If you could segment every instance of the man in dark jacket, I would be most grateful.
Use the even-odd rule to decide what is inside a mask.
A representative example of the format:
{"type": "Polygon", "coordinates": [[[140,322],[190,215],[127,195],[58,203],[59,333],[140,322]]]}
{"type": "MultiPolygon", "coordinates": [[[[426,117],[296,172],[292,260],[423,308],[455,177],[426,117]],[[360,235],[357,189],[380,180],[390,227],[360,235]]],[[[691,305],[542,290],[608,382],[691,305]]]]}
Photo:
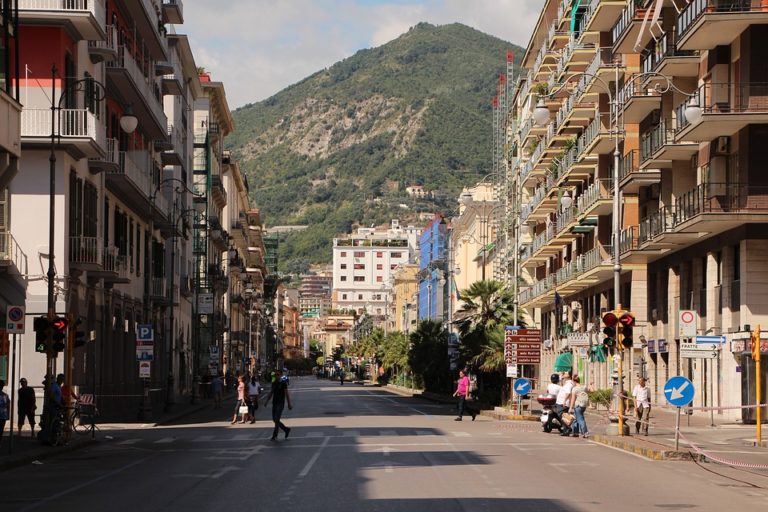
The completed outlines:
{"type": "Polygon", "coordinates": [[[26,418],[30,424],[31,430],[31,437],[34,437],[35,423],[36,398],[34,389],[29,386],[26,378],[20,378],[20,387],[18,391],[18,429],[20,434],[26,418]]]}

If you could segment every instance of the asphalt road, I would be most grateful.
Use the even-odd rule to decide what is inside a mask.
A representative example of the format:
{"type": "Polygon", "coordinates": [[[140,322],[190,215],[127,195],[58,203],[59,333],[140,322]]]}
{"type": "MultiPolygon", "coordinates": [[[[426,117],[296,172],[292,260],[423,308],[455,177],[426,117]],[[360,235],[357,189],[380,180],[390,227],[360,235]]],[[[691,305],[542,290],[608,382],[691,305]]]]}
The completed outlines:
{"type": "Polygon", "coordinates": [[[358,512],[545,511],[688,510],[717,511],[761,509],[768,495],[768,477],[689,462],[655,462],[584,440],[542,433],[537,423],[507,423],[481,417],[457,423],[450,407],[388,393],[381,389],[307,379],[291,382],[294,410],[285,412],[284,422],[293,429],[289,439],[272,442],[268,409],[260,408],[255,425],[230,425],[230,404],[224,409],[202,411],[176,424],[157,428],[113,431],[97,445],[0,474],[0,509],[4,511],[108,511],[112,512],[257,510],[358,512]]]}

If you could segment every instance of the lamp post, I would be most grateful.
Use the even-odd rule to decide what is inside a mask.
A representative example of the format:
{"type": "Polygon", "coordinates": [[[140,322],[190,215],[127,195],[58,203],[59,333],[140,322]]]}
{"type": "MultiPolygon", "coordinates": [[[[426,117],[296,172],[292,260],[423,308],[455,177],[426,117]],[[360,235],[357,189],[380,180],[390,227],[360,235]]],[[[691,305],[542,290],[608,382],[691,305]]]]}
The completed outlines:
{"type": "MultiPolygon", "coordinates": [[[[61,120],[62,100],[72,93],[83,92],[99,107],[101,103],[106,97],[106,90],[103,84],[91,78],[81,79],[69,83],[69,90],[65,91],[62,83],[62,95],[56,100],[56,80],[58,76],[58,70],[55,64],[51,67],[51,122],[49,168],[49,238],[47,278],[47,316],[50,323],[56,317],[55,304],[55,218],[56,148],[56,139],[61,137],[61,120]],[[58,126],[56,116],[59,112],[58,126]]],[[[55,359],[52,352],[52,339],[48,339],[46,355],[46,375],[44,393],[44,412],[47,421],[50,415],[49,404],[50,386],[55,376],[55,359]]],[[[138,122],[128,106],[120,121],[120,128],[126,133],[130,134],[136,129],[138,122]]],[[[67,346],[67,372],[69,379],[72,375],[74,360],[71,346],[67,346]]]]}
{"type": "MultiPolygon", "coordinates": [[[[621,293],[620,287],[621,271],[620,250],[621,214],[620,171],[620,143],[622,139],[623,131],[620,125],[618,97],[603,79],[592,73],[582,72],[569,76],[567,80],[551,93],[540,96],[532,115],[535,123],[539,126],[544,126],[550,122],[551,113],[545,103],[543,98],[551,98],[563,89],[567,83],[575,78],[585,77],[593,79],[600,84],[609,99],[611,134],[614,140],[613,163],[613,188],[612,221],[614,309],[620,309],[621,293]]],[[[625,87],[635,81],[652,77],[658,77],[664,80],[665,84],[656,86],[656,91],[662,94],[672,89],[689,97],[690,101],[686,107],[684,114],[687,120],[691,123],[697,122],[703,113],[693,94],[687,93],[674,86],[670,77],[656,72],[637,73],[627,80],[625,87]]],[[[623,348],[619,348],[618,385],[619,393],[623,392],[623,348]]],[[[619,399],[619,435],[624,436],[624,399],[619,399]]],[[[619,64],[613,64],[615,84],[619,84],[619,64]]]]}

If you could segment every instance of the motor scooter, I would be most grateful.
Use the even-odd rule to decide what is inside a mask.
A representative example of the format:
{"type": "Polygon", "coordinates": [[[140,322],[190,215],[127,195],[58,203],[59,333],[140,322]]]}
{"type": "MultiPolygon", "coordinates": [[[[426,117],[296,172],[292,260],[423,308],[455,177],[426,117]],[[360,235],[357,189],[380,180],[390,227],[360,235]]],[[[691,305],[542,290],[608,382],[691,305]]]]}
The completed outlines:
{"type": "Polygon", "coordinates": [[[545,394],[537,396],[537,401],[542,407],[540,419],[544,433],[550,433],[554,427],[561,431],[562,427],[559,418],[554,412],[553,407],[556,402],[556,395],[545,394]]]}

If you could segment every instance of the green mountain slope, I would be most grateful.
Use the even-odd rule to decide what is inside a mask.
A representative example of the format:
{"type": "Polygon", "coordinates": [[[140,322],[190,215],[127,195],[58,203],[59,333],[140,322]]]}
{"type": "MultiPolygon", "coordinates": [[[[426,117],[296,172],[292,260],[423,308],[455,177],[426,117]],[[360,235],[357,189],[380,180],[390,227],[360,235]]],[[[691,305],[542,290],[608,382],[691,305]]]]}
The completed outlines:
{"type": "Polygon", "coordinates": [[[309,230],[289,235],[280,248],[281,267],[330,261],[330,239],[338,233],[348,231],[354,226],[387,223],[391,217],[414,222],[419,212],[430,212],[448,209],[462,186],[473,183],[491,168],[492,113],[491,97],[495,94],[498,74],[505,71],[505,52],[509,49],[522,56],[522,49],[461,24],[437,26],[422,23],[382,47],[364,50],[281,91],[269,99],[240,108],[234,112],[237,130],[229,141],[248,176],[253,202],[261,208],[267,224],[309,224],[309,230]],[[409,199],[404,187],[420,183],[433,197],[420,200],[409,199]]]}

